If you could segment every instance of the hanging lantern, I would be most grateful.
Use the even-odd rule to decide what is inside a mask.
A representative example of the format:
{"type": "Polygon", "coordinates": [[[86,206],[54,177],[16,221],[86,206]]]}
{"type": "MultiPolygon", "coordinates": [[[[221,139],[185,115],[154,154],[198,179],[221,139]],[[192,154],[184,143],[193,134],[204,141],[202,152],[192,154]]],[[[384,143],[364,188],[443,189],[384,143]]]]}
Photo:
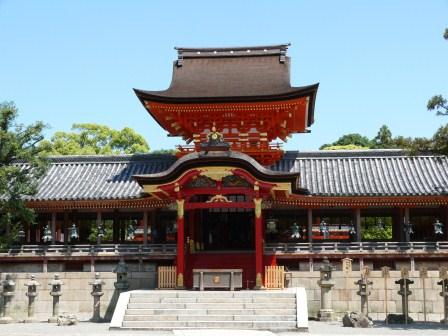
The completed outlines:
{"type": "Polygon", "coordinates": [[[18,238],[19,242],[23,242],[24,238],[25,240],[26,234],[24,230],[22,225],[21,224],[18,232],[18,238]]]}
{"type": "Polygon", "coordinates": [[[439,220],[438,218],[434,224],[433,223],[434,231],[435,235],[443,235],[443,226],[444,226],[439,220]]]}
{"type": "Polygon", "coordinates": [[[378,217],[377,224],[377,228],[380,229],[384,229],[385,227],[385,226],[381,217],[379,219],[378,217]]]}
{"type": "Polygon", "coordinates": [[[97,228],[98,230],[98,238],[102,239],[104,237],[105,233],[105,232],[104,228],[102,224],[99,224],[97,228]]]}
{"type": "Polygon", "coordinates": [[[277,225],[277,220],[271,217],[267,220],[266,225],[266,232],[269,233],[276,233],[278,232],[277,225]]]}
{"type": "Polygon", "coordinates": [[[52,242],[53,236],[52,238],[52,233],[49,227],[49,225],[46,225],[43,231],[42,241],[45,243],[49,243],[52,242]]]}
{"type": "Polygon", "coordinates": [[[407,223],[405,218],[404,220],[404,229],[403,229],[406,234],[410,235],[414,234],[413,226],[412,223],[411,224],[409,220],[407,223]]]}
{"type": "Polygon", "coordinates": [[[71,228],[70,229],[70,237],[71,241],[75,241],[79,239],[79,235],[78,230],[75,224],[76,223],[73,223],[71,228]]]}
{"type": "Polygon", "coordinates": [[[127,230],[127,240],[133,240],[135,237],[135,233],[137,224],[135,220],[134,220],[128,225],[127,230]]]}
{"type": "Polygon", "coordinates": [[[296,222],[294,222],[291,226],[291,238],[296,239],[297,239],[301,238],[300,231],[300,229],[296,222]]]}

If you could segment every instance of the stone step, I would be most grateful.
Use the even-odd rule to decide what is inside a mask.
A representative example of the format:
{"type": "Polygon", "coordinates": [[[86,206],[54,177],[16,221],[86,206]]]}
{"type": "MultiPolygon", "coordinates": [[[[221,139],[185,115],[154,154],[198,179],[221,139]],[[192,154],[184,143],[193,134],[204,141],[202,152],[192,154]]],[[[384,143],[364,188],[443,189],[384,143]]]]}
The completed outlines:
{"type": "Polygon", "coordinates": [[[296,321],[123,321],[123,328],[146,329],[169,329],[196,328],[207,328],[230,329],[249,329],[290,330],[296,328],[296,321]]]}
{"type": "Polygon", "coordinates": [[[125,315],[124,321],[296,321],[296,315],[191,315],[187,314],[183,315],[176,315],[161,314],[157,315],[125,315]]]}
{"type": "Polygon", "coordinates": [[[129,303],[235,303],[239,304],[244,303],[269,303],[273,302],[278,303],[285,303],[296,304],[296,298],[288,298],[266,297],[248,297],[226,298],[211,297],[181,298],[174,298],[170,297],[166,298],[160,297],[131,297],[129,303]]]}
{"type": "Polygon", "coordinates": [[[274,297],[279,298],[295,298],[295,293],[283,292],[278,292],[274,290],[270,291],[202,291],[183,291],[157,290],[159,291],[143,292],[135,292],[131,293],[130,297],[132,298],[136,297],[141,298],[152,298],[156,297],[163,298],[181,298],[202,297],[200,298],[209,297],[231,298],[244,297],[265,297],[270,298],[274,297]]]}
{"type": "Polygon", "coordinates": [[[129,302],[127,307],[130,309],[213,309],[218,307],[222,309],[286,309],[290,309],[296,306],[292,303],[278,303],[274,302],[268,303],[133,303],[129,302]]]}
{"type": "Polygon", "coordinates": [[[235,316],[242,315],[265,315],[274,316],[291,315],[295,315],[296,311],[295,307],[290,309],[218,309],[181,309],[126,309],[126,316],[137,315],[146,315],[144,316],[153,315],[206,315],[231,315],[235,316]]]}

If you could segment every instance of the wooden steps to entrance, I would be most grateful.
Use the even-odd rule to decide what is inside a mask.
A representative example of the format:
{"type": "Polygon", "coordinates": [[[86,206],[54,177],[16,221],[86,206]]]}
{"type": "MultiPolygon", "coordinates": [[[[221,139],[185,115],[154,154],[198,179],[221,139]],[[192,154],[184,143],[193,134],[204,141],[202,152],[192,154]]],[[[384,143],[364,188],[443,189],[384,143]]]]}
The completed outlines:
{"type": "Polygon", "coordinates": [[[283,331],[292,330],[306,330],[308,326],[306,296],[304,288],[291,288],[286,290],[266,291],[192,291],[170,290],[134,291],[122,293],[117,304],[110,327],[116,329],[207,329],[255,329],[283,331]]]}

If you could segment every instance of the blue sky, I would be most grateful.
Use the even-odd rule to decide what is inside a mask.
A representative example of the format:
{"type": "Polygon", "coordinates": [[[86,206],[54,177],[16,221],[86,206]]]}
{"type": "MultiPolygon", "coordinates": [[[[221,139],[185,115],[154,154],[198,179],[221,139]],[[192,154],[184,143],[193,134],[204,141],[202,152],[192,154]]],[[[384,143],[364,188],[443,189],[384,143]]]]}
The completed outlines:
{"type": "Polygon", "coordinates": [[[146,137],[152,149],[171,148],[182,142],[179,138],[167,138],[165,133],[145,111],[131,89],[164,90],[171,80],[172,62],[176,57],[174,46],[220,46],[253,45],[292,42],[289,53],[292,58],[292,83],[297,86],[320,82],[315,112],[315,123],[310,134],[295,135],[286,145],[285,149],[316,150],[321,144],[333,141],[343,134],[357,132],[373,138],[381,125],[388,124],[394,135],[415,136],[431,136],[439,126],[448,122],[448,118],[438,117],[426,110],[427,100],[434,94],[448,95],[448,43],[441,37],[448,24],[448,0],[420,1],[285,1],[81,1],[34,1],[0,0],[0,101],[13,100],[20,109],[20,121],[27,124],[40,119],[51,125],[47,136],[58,130],[68,130],[74,122],[95,122],[118,128],[129,126],[146,137]]]}

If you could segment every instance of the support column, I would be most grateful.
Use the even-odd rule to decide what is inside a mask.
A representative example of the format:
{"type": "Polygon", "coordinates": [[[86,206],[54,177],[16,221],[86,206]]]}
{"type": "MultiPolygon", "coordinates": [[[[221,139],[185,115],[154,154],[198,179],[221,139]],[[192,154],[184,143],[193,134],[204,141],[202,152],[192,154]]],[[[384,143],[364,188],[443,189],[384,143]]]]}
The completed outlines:
{"type": "Polygon", "coordinates": [[[442,214],[440,221],[442,222],[444,226],[443,229],[445,240],[448,240],[448,206],[443,206],[441,210],[442,214]]]}
{"type": "Polygon", "coordinates": [[[191,210],[190,212],[189,210],[188,222],[188,226],[189,244],[188,248],[190,253],[194,253],[195,251],[196,238],[195,235],[195,210],[191,210]]]}
{"type": "Polygon", "coordinates": [[[262,227],[263,223],[262,214],[262,207],[261,209],[262,199],[260,198],[254,198],[255,210],[255,265],[256,277],[255,288],[259,289],[263,287],[263,246],[262,227]]]}
{"type": "Polygon", "coordinates": [[[184,199],[176,199],[177,205],[177,256],[176,260],[177,268],[177,288],[184,288],[185,261],[184,258],[184,199]]]}
{"type": "Polygon", "coordinates": [[[113,213],[113,243],[115,244],[119,243],[120,232],[119,221],[119,213],[117,209],[115,209],[113,213]]]}
{"type": "Polygon", "coordinates": [[[148,228],[148,213],[149,212],[145,211],[143,213],[143,245],[147,245],[148,241],[147,242],[148,228]]]}
{"type": "Polygon", "coordinates": [[[359,208],[355,208],[354,211],[353,216],[355,229],[356,231],[356,240],[357,242],[361,242],[362,238],[361,225],[361,211],[359,208]]]}
{"type": "Polygon", "coordinates": [[[67,210],[65,211],[64,212],[63,226],[64,238],[64,244],[68,244],[69,240],[69,229],[70,225],[69,218],[69,213],[67,210]]]}
{"type": "Polygon", "coordinates": [[[52,239],[51,243],[54,244],[55,244],[56,240],[56,215],[58,215],[54,212],[52,212],[51,217],[51,231],[52,239]]]}
{"type": "MultiPolygon", "coordinates": [[[[96,222],[97,230],[102,224],[102,215],[100,211],[97,211],[97,215],[96,222]]],[[[97,234],[97,245],[100,245],[101,243],[101,238],[99,234],[99,231],[97,234]]]]}
{"type": "Polygon", "coordinates": [[[406,231],[405,233],[404,228],[405,228],[404,226],[405,222],[407,225],[410,221],[410,213],[409,208],[404,208],[404,218],[401,224],[401,229],[404,234],[403,236],[405,242],[409,242],[410,240],[410,236],[409,232],[406,231]]]}
{"type": "Polygon", "coordinates": [[[307,209],[307,233],[308,243],[312,244],[313,240],[313,234],[312,230],[313,226],[313,218],[312,209],[307,209]]]}

